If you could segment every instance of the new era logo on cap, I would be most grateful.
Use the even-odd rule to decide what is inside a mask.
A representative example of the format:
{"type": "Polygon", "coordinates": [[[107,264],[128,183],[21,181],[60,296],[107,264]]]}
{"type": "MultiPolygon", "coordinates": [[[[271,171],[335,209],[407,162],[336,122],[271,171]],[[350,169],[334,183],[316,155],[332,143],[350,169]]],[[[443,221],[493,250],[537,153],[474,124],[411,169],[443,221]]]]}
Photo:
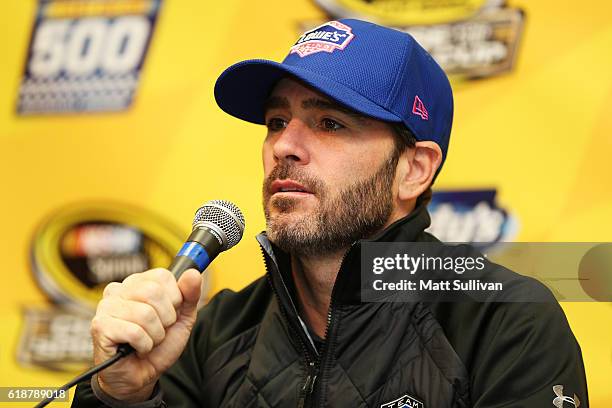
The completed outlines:
{"type": "Polygon", "coordinates": [[[419,116],[424,120],[428,120],[429,118],[429,114],[425,106],[417,94],[414,99],[412,113],[419,116]]]}
{"type": "Polygon", "coordinates": [[[331,21],[304,33],[298,40],[295,45],[291,48],[290,53],[297,53],[301,58],[318,52],[326,52],[330,53],[336,50],[343,50],[350,42],[355,37],[350,27],[337,21],[331,21]]]}

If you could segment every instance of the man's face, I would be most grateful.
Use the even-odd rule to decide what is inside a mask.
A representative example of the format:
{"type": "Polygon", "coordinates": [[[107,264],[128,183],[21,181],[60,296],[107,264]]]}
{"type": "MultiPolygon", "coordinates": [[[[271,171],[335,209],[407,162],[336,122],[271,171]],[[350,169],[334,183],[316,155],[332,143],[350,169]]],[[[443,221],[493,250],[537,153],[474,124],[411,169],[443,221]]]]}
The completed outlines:
{"type": "Polygon", "coordinates": [[[336,252],[345,248],[358,239],[366,237],[381,229],[389,219],[394,207],[394,178],[397,161],[392,130],[386,123],[359,115],[345,109],[324,96],[291,79],[283,79],[276,85],[269,99],[265,114],[268,133],[263,145],[264,184],[263,189],[263,201],[269,238],[283,249],[294,254],[310,255],[336,252]]]}

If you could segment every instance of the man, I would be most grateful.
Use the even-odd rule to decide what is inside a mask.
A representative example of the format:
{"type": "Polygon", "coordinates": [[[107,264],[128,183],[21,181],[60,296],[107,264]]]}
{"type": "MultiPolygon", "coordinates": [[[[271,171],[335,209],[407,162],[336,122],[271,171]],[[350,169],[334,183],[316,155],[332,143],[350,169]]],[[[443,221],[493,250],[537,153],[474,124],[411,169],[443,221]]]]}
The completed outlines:
{"type": "Polygon", "coordinates": [[[589,406],[580,350],[557,303],[524,303],[362,302],[360,287],[360,247],[364,239],[385,242],[436,242],[435,238],[423,231],[430,224],[426,208],[433,182],[446,156],[453,114],[452,91],[444,72],[409,35],[369,23],[350,19],[327,23],[301,36],[283,63],[258,60],[241,62],[227,69],[216,82],[215,95],[220,107],[235,117],[268,126],[263,146],[264,184],[262,193],[268,231],[258,236],[268,274],[238,293],[223,290],[195,316],[201,276],[191,269],[176,282],[166,269],[151,270],[107,287],[92,324],[96,364],[113,355],[119,343],[129,343],[138,351],[78,387],[73,406],[184,407],[283,407],[287,406],[374,407],[536,407],[589,406]]]}

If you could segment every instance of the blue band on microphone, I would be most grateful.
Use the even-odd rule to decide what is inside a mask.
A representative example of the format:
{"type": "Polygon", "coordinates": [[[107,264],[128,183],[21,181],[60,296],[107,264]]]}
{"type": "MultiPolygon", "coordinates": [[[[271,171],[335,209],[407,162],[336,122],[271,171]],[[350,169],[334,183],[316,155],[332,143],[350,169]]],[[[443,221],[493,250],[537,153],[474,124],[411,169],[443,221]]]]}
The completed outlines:
{"type": "Polygon", "coordinates": [[[209,265],[210,259],[208,254],[203,246],[197,242],[191,241],[185,243],[176,256],[185,256],[189,258],[197,265],[199,270],[202,271],[209,265]]]}

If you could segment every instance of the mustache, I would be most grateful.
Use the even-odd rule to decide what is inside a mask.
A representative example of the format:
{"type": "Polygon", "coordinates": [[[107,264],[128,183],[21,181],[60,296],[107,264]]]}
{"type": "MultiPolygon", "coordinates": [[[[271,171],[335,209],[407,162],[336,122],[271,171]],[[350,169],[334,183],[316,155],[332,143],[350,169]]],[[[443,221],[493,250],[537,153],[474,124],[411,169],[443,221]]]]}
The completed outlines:
{"type": "Polygon", "coordinates": [[[279,180],[290,179],[303,185],[306,189],[314,194],[319,195],[324,192],[324,183],[319,179],[309,174],[303,169],[294,164],[284,161],[279,163],[266,178],[263,185],[263,193],[264,197],[269,198],[272,194],[272,190],[271,185],[274,181],[279,180]]]}

